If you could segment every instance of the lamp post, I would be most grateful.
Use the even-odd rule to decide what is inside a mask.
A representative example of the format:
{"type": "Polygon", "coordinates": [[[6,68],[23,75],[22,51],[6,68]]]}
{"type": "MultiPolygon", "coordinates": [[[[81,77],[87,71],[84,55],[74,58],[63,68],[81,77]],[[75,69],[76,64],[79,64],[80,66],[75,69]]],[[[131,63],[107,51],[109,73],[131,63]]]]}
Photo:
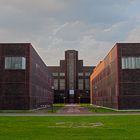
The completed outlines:
{"type": "Polygon", "coordinates": [[[62,96],[64,96],[63,93],[60,93],[59,99],[60,103],[64,103],[63,102],[64,97],[62,96]]]}
{"type": "Polygon", "coordinates": [[[52,104],[53,106],[54,98],[54,86],[51,86],[51,87],[53,94],[52,100],[52,104]]]}
{"type": "Polygon", "coordinates": [[[66,103],[65,99],[67,98],[65,97],[63,97],[64,101],[64,105],[66,103]]]}
{"type": "Polygon", "coordinates": [[[79,105],[80,103],[80,99],[81,97],[79,95],[78,99],[79,97],[79,105]]]}
{"type": "Polygon", "coordinates": [[[93,105],[93,94],[96,94],[97,88],[96,84],[95,86],[94,84],[93,89],[90,90],[92,90],[91,99],[91,105],[93,105]]]}
{"type": "Polygon", "coordinates": [[[54,86],[52,86],[51,89],[54,90],[54,86]]]}
{"type": "MultiPolygon", "coordinates": [[[[52,108],[52,113],[53,111],[53,107],[54,97],[53,95],[52,104],[51,102],[52,108]]],[[[51,88],[53,92],[54,95],[54,86],[51,87],[51,88]]]]}

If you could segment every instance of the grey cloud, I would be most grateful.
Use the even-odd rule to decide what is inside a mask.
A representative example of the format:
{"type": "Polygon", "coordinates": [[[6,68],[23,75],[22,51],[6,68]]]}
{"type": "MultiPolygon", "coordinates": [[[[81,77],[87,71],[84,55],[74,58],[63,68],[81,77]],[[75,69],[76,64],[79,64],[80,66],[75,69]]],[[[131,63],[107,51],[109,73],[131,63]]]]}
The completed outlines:
{"type": "Polygon", "coordinates": [[[128,19],[127,18],[127,14],[126,16],[125,12],[127,9],[127,8],[131,3],[131,1],[129,0],[116,0],[118,1],[110,0],[76,0],[78,1],[72,0],[69,7],[65,13],[60,14],[62,15],[56,14],[56,17],[62,20],[69,20],[67,21],[74,20],[78,20],[82,19],[88,21],[86,22],[91,22],[95,24],[107,24],[111,25],[113,23],[128,19]],[[77,8],[78,5],[78,10],[77,8]]]}
{"type": "Polygon", "coordinates": [[[39,11],[37,10],[41,11],[50,12],[54,12],[61,11],[64,7],[65,9],[66,4],[65,0],[9,0],[11,1],[7,0],[1,0],[0,3],[1,1],[1,6],[3,6],[7,7],[7,6],[16,8],[17,9],[25,11],[23,12],[27,12],[32,11],[30,12],[35,12],[35,13],[39,11]]]}
{"type": "Polygon", "coordinates": [[[67,49],[75,49],[79,51],[80,58],[85,60],[86,65],[94,65],[102,59],[106,54],[113,46],[116,41],[122,41],[129,36],[128,38],[132,40],[135,39],[129,34],[134,34],[140,34],[136,32],[139,21],[136,21],[135,12],[139,12],[139,8],[136,4],[136,1],[126,0],[120,0],[116,1],[112,0],[37,0],[28,0],[26,3],[26,0],[0,0],[0,39],[1,42],[31,42],[35,47],[45,62],[49,65],[58,65],[60,59],[64,59],[64,51],[67,49]],[[138,8],[132,12],[130,18],[129,14],[131,10],[131,4],[138,8]]]}

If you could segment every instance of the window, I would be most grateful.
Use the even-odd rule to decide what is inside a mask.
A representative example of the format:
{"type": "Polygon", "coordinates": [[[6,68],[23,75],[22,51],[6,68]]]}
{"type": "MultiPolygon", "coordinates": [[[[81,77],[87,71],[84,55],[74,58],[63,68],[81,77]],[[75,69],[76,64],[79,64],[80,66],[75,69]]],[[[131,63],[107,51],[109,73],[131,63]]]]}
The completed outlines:
{"type": "Polygon", "coordinates": [[[78,88],[79,90],[83,90],[83,79],[78,79],[78,88]]]}
{"type": "Polygon", "coordinates": [[[58,76],[58,73],[52,73],[53,76],[58,76]]]}
{"type": "Polygon", "coordinates": [[[60,90],[65,90],[65,79],[60,79],[60,90]]]}
{"type": "Polygon", "coordinates": [[[89,79],[85,79],[85,89],[88,90],[90,89],[90,83],[89,79]]]}
{"type": "Polygon", "coordinates": [[[60,73],[60,76],[65,76],[65,73],[60,73]]]}
{"type": "Polygon", "coordinates": [[[5,57],[5,69],[26,69],[26,58],[24,57],[5,57]]]}
{"type": "Polygon", "coordinates": [[[122,60],[122,69],[140,69],[140,57],[123,57],[122,60]]]}
{"type": "Polygon", "coordinates": [[[82,71],[81,73],[78,73],[78,76],[83,76],[83,75],[82,71]]]}
{"type": "Polygon", "coordinates": [[[75,64],[74,66],[75,62],[75,55],[72,51],[70,54],[69,52],[68,59],[67,67],[68,69],[68,78],[69,76],[68,80],[70,81],[68,81],[69,85],[69,89],[71,90],[74,89],[74,74],[75,64]]]}
{"type": "Polygon", "coordinates": [[[58,79],[54,79],[54,89],[57,90],[58,90],[58,79]]]}
{"type": "Polygon", "coordinates": [[[90,73],[85,73],[85,76],[90,76],[90,73]]]}
{"type": "Polygon", "coordinates": [[[136,68],[139,68],[140,70],[140,57],[136,57],[136,61],[135,62],[136,68]]]}

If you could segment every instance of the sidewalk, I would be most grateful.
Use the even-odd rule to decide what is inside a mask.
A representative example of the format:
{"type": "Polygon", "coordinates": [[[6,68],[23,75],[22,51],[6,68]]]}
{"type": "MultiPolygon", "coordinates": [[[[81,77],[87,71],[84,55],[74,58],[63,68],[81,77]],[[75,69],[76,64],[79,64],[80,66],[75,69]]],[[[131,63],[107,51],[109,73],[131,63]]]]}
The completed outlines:
{"type": "Polygon", "coordinates": [[[78,106],[80,105],[78,104],[67,104],[69,105],[65,105],[62,109],[57,112],[57,114],[93,114],[93,112],[87,111],[89,110],[85,107],[78,106]]]}

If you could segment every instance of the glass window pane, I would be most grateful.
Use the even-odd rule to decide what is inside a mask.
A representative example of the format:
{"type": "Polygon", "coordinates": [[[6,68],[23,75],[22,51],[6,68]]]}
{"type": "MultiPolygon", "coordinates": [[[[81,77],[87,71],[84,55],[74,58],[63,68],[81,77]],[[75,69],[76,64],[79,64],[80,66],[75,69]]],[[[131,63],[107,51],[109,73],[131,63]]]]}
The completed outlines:
{"type": "Polygon", "coordinates": [[[125,69],[126,67],[125,58],[122,58],[122,69],[125,69]]]}
{"type": "Polygon", "coordinates": [[[90,89],[90,83],[89,79],[85,79],[85,89],[88,90],[90,89]]]}
{"type": "Polygon", "coordinates": [[[90,73],[85,73],[85,76],[90,76],[90,73]]]}
{"type": "Polygon", "coordinates": [[[136,60],[136,68],[139,69],[140,67],[140,57],[137,57],[136,60]]]}
{"type": "Polygon", "coordinates": [[[129,57],[127,57],[126,60],[126,68],[129,69],[129,57]]]}
{"type": "Polygon", "coordinates": [[[60,79],[60,90],[65,90],[65,79],[60,79]]]}
{"type": "Polygon", "coordinates": [[[132,57],[129,57],[128,59],[129,63],[129,67],[127,68],[132,69],[132,57]]]}
{"type": "Polygon", "coordinates": [[[58,79],[54,79],[54,89],[57,90],[58,90],[58,79]]]}
{"type": "Polygon", "coordinates": [[[132,57],[132,69],[135,69],[136,68],[135,63],[135,57],[132,57]]]}
{"type": "Polygon", "coordinates": [[[139,56],[138,60],[139,70],[140,68],[140,58],[139,56]]]}
{"type": "Polygon", "coordinates": [[[24,57],[22,57],[22,69],[26,69],[26,61],[24,57]]]}
{"type": "Polygon", "coordinates": [[[65,76],[65,73],[60,73],[60,76],[65,76]]]}
{"type": "Polygon", "coordinates": [[[123,57],[122,60],[122,69],[140,69],[140,57],[123,57]]]}
{"type": "Polygon", "coordinates": [[[83,76],[83,73],[81,71],[79,74],[78,72],[78,76],[83,76]]]}
{"type": "Polygon", "coordinates": [[[53,76],[58,76],[58,73],[52,73],[53,76]]]}
{"type": "Polygon", "coordinates": [[[83,79],[78,79],[78,88],[79,90],[83,90],[83,79]]]}
{"type": "Polygon", "coordinates": [[[5,69],[25,69],[26,67],[26,58],[24,57],[5,57],[5,69]]]}

